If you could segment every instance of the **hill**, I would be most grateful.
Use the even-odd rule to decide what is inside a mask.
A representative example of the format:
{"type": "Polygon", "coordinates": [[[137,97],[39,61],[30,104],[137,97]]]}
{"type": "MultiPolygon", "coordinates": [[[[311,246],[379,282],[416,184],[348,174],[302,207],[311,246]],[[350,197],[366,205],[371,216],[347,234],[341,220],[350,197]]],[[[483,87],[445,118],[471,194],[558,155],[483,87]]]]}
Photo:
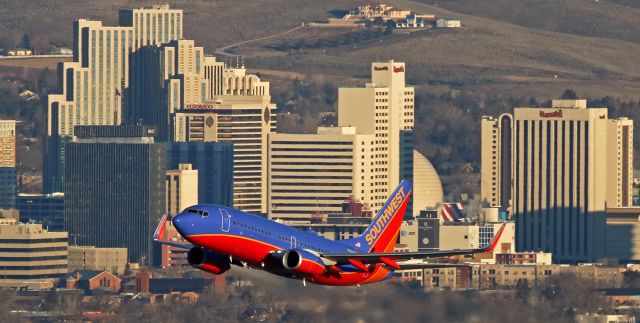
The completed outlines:
{"type": "MultiPolygon", "coordinates": [[[[479,164],[479,117],[484,114],[496,114],[530,102],[542,103],[561,96],[567,87],[575,90],[580,97],[591,98],[612,108],[612,115],[628,115],[640,121],[640,110],[620,107],[636,107],[640,97],[640,28],[636,21],[640,13],[640,4],[634,0],[388,0],[389,4],[420,13],[460,18],[464,27],[457,30],[432,30],[408,34],[398,33],[377,40],[326,48],[303,47],[295,50],[286,50],[272,45],[280,41],[309,43],[319,38],[328,39],[350,31],[321,31],[303,28],[280,38],[251,42],[233,49],[235,53],[245,56],[247,66],[255,68],[271,83],[272,94],[285,113],[282,131],[311,131],[324,120],[321,112],[335,110],[335,86],[362,85],[369,77],[370,61],[392,59],[406,62],[408,82],[416,87],[416,146],[431,159],[441,172],[466,163],[479,164]],[[317,98],[297,95],[295,87],[305,90],[307,86],[316,87],[317,98]],[[621,99],[599,100],[607,96],[621,99]]],[[[185,10],[185,38],[193,39],[209,53],[221,47],[238,42],[279,34],[305,22],[331,17],[333,11],[348,9],[366,1],[332,0],[243,0],[174,0],[170,6],[185,10]]],[[[43,50],[55,45],[71,46],[73,20],[84,17],[103,21],[107,26],[116,24],[118,9],[152,5],[153,1],[112,0],[102,1],[88,0],[79,5],[77,1],[65,0],[46,2],[31,0],[5,0],[0,8],[0,48],[18,46],[26,32],[36,50],[43,50]]],[[[33,88],[39,79],[24,67],[0,64],[0,78],[31,78],[24,87],[33,88]]]]}
{"type": "MultiPolygon", "coordinates": [[[[635,23],[640,13],[640,5],[630,0],[482,0],[389,0],[389,4],[423,13],[432,13],[442,17],[459,17],[465,27],[456,31],[436,31],[392,42],[383,42],[369,46],[331,51],[306,50],[286,55],[262,48],[238,49],[239,53],[247,56],[246,61],[249,66],[318,75],[367,78],[369,61],[377,59],[395,59],[407,62],[410,81],[415,84],[429,86],[435,90],[438,86],[509,92],[535,95],[558,96],[567,86],[598,97],[607,94],[633,99],[640,97],[636,84],[640,76],[640,27],[635,23]]],[[[330,17],[333,10],[351,8],[365,1],[329,0],[325,1],[301,0],[294,2],[283,0],[219,1],[197,0],[175,0],[170,5],[185,10],[185,37],[194,39],[209,52],[231,43],[276,34],[305,22],[330,17]]],[[[152,5],[153,1],[110,0],[106,1],[88,0],[81,6],[70,0],[43,3],[35,0],[8,0],[0,9],[0,47],[9,47],[20,43],[24,33],[29,34],[33,45],[41,49],[49,48],[52,44],[70,45],[72,21],[80,17],[103,20],[105,24],[116,24],[118,9],[152,5]]]]}
{"type": "Polygon", "coordinates": [[[523,0],[517,1],[507,0],[478,1],[474,0],[422,0],[423,2],[436,4],[440,7],[455,12],[484,17],[529,28],[593,37],[621,40],[635,42],[640,42],[640,26],[637,21],[640,10],[640,2],[631,0],[523,0]]]}

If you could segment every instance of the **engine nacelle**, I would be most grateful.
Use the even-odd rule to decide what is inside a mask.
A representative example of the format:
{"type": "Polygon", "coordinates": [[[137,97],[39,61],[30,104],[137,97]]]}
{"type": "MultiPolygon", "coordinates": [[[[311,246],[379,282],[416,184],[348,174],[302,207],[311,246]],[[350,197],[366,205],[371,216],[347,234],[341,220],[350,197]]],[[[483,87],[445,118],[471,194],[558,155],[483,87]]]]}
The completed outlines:
{"type": "Polygon", "coordinates": [[[205,271],[211,273],[218,275],[223,273],[230,269],[230,262],[229,258],[225,256],[200,247],[194,247],[189,250],[187,256],[187,260],[190,265],[197,268],[205,271]]]}
{"type": "Polygon", "coordinates": [[[282,257],[282,261],[283,267],[289,270],[294,270],[304,275],[311,276],[318,276],[324,274],[326,271],[326,266],[320,257],[310,252],[300,249],[292,249],[285,252],[282,257]]]}

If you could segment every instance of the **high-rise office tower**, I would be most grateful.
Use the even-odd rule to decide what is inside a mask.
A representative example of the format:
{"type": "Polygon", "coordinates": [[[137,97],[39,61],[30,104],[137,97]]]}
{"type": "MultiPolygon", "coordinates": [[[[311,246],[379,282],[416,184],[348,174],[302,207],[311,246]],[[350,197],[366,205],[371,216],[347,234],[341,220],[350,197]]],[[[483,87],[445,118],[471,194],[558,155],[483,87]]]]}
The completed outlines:
{"type": "Polygon", "coordinates": [[[566,262],[594,261],[604,256],[605,238],[605,205],[623,202],[622,191],[630,189],[629,163],[632,163],[632,145],[629,144],[632,125],[627,119],[609,120],[606,108],[587,108],[586,100],[553,100],[550,108],[515,108],[513,116],[504,115],[497,119],[484,118],[482,122],[482,199],[495,206],[507,207],[516,221],[516,247],[520,250],[539,250],[553,253],[555,261],[566,262]]]}
{"type": "MultiPolygon", "coordinates": [[[[370,134],[375,136],[375,171],[380,173],[373,183],[372,187],[366,189],[373,190],[375,200],[384,201],[402,179],[413,180],[413,139],[414,117],[414,88],[405,86],[405,64],[401,62],[387,61],[389,62],[373,62],[371,68],[371,83],[367,83],[364,87],[354,88],[340,88],[338,95],[338,126],[354,126],[358,134],[370,134]]],[[[378,209],[383,205],[379,204],[371,206],[378,209]]],[[[407,214],[412,214],[409,208],[407,214]]]]}
{"type": "MultiPolygon", "coordinates": [[[[358,88],[340,88],[338,100],[338,128],[319,128],[317,134],[270,134],[269,141],[269,217],[293,221],[308,221],[313,213],[326,213],[340,211],[341,202],[349,198],[355,198],[367,204],[374,213],[381,209],[389,194],[402,179],[413,180],[413,159],[414,89],[405,85],[405,63],[390,61],[372,63],[372,82],[358,88]]],[[[409,209],[407,215],[411,216],[413,210],[409,209]]]]}
{"type": "Polygon", "coordinates": [[[502,114],[498,118],[486,116],[482,118],[481,125],[481,143],[482,147],[481,152],[481,202],[487,206],[500,207],[504,211],[511,213],[512,173],[512,131],[513,117],[509,114],[502,114]]]}
{"type": "Polygon", "coordinates": [[[606,197],[607,207],[629,207],[633,206],[633,138],[633,121],[626,118],[608,119],[607,132],[607,188],[606,197]]]}
{"type": "Polygon", "coordinates": [[[267,135],[275,131],[275,105],[271,103],[268,95],[243,95],[239,96],[222,96],[222,104],[208,103],[190,106],[173,114],[173,122],[174,140],[180,142],[212,142],[210,141],[233,143],[234,151],[234,185],[233,189],[234,199],[234,207],[249,212],[266,214],[267,158],[267,135]]]}
{"type": "MultiPolygon", "coordinates": [[[[171,114],[187,105],[197,104],[205,101],[210,93],[207,88],[209,84],[205,78],[205,59],[203,47],[196,47],[193,40],[178,40],[159,47],[149,47],[141,49],[138,54],[141,65],[141,73],[144,81],[141,85],[141,97],[146,98],[139,103],[140,119],[142,123],[157,126],[159,132],[157,137],[164,142],[170,138],[170,120],[171,114]]],[[[216,59],[212,57],[210,61],[216,59]]]]}
{"type": "Polygon", "coordinates": [[[156,226],[165,209],[165,144],[154,143],[155,128],[143,126],[77,126],[75,131],[76,141],[64,145],[67,152],[64,212],[65,226],[78,245],[92,245],[98,247],[127,247],[129,252],[129,261],[153,264],[154,255],[151,237],[156,226]]]}
{"type": "Polygon", "coordinates": [[[176,40],[160,46],[143,48],[137,54],[144,63],[141,68],[144,84],[140,87],[146,100],[141,103],[141,122],[159,127],[159,140],[169,140],[177,142],[229,142],[234,144],[236,160],[234,164],[234,206],[242,210],[255,213],[266,213],[266,148],[267,134],[275,130],[274,105],[269,94],[269,83],[260,80],[258,76],[246,73],[246,69],[240,66],[229,67],[212,57],[204,57],[204,48],[196,46],[194,40],[176,40]]]}
{"type": "Polygon", "coordinates": [[[233,153],[233,144],[229,143],[213,142],[169,142],[165,144],[166,152],[166,165],[167,169],[178,169],[181,164],[191,164],[193,170],[197,170],[197,182],[198,186],[197,193],[197,202],[203,204],[214,204],[233,207],[233,153]]]}
{"type": "Polygon", "coordinates": [[[0,209],[15,209],[16,185],[17,178],[16,167],[16,120],[0,120],[0,209]]]}
{"type": "Polygon", "coordinates": [[[120,26],[103,26],[102,22],[83,19],[76,20],[73,25],[73,43],[74,57],[73,62],[61,63],[58,72],[62,93],[49,95],[48,100],[47,127],[47,149],[43,172],[44,192],[61,191],[64,181],[64,165],[65,157],[64,144],[73,140],[75,125],[119,125],[126,121],[134,123],[138,120],[140,113],[138,109],[142,100],[140,94],[140,86],[143,81],[140,76],[141,65],[136,54],[140,48],[182,38],[182,10],[171,9],[167,6],[155,6],[151,8],[144,8],[120,11],[120,26]]]}

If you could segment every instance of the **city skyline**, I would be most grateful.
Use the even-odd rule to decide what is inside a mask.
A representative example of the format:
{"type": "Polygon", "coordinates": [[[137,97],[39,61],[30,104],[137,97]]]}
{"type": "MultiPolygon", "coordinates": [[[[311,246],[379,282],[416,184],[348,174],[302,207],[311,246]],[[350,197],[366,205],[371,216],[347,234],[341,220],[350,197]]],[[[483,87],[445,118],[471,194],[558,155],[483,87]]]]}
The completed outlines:
{"type": "MultiPolygon", "coordinates": [[[[290,299],[277,306],[278,290],[256,270],[299,280],[299,285],[282,285],[302,300],[320,290],[307,284],[358,285],[381,281],[382,291],[402,297],[410,287],[420,308],[446,294],[468,302],[484,299],[556,318],[577,319],[621,310],[634,303],[632,289],[640,285],[640,206],[640,180],[634,176],[636,102],[617,98],[623,89],[599,100],[594,87],[571,89],[589,78],[583,74],[572,84],[573,70],[540,65],[522,75],[508,75],[509,86],[496,81],[490,66],[456,62],[460,43],[468,43],[470,58],[482,51],[473,43],[497,38],[495,32],[478,37],[477,30],[492,30],[470,17],[448,17],[386,5],[362,5],[338,19],[299,23],[289,29],[266,24],[261,34],[239,34],[245,27],[222,23],[235,8],[218,9],[213,34],[226,42],[223,48],[204,35],[199,2],[184,6],[157,5],[107,11],[93,19],[69,20],[72,49],[59,48],[47,59],[59,63],[58,71],[33,76],[29,66],[0,85],[0,101],[15,95],[15,114],[0,111],[0,292],[40,300],[40,306],[6,302],[27,318],[38,312],[65,319],[98,315],[109,320],[141,303],[162,313],[197,308],[215,294],[228,296],[209,308],[213,310],[236,295],[252,295],[271,290],[272,300],[263,301],[268,310],[249,308],[230,320],[261,319],[288,320],[308,307],[290,299]],[[78,307],[56,315],[50,296],[65,298],[70,292],[78,294],[78,307]],[[553,90],[519,84],[542,83],[552,77],[553,90]],[[452,62],[444,64],[430,55],[445,48],[452,52],[439,55],[452,62]],[[478,69],[472,78],[461,78],[463,69],[478,69]],[[590,302],[568,297],[575,291],[590,302]],[[229,26],[239,30],[229,37],[229,26]]],[[[35,51],[13,51],[13,58],[0,57],[0,77],[7,62],[32,63],[44,58],[35,51]]],[[[593,67],[593,72],[617,82],[619,75],[593,67]]],[[[509,73],[519,67],[505,59],[501,72],[509,73]]],[[[368,295],[352,305],[369,304],[373,296],[368,295]]],[[[525,59],[548,53],[544,47],[525,59]]],[[[151,317],[136,309],[141,321],[151,317]]]]}

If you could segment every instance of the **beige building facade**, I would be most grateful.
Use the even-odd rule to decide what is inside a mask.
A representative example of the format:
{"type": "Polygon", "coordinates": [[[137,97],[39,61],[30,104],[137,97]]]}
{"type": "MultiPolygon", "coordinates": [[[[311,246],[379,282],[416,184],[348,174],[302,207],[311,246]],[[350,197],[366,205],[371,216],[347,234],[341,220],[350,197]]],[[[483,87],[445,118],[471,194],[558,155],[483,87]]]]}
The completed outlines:
{"type": "Polygon", "coordinates": [[[566,262],[590,262],[605,256],[605,204],[619,205],[627,201],[631,183],[629,166],[632,162],[632,147],[629,143],[633,125],[627,119],[609,120],[606,108],[587,108],[587,100],[553,100],[549,108],[515,108],[513,116],[506,114],[496,119],[488,117],[482,119],[482,171],[481,178],[482,200],[490,206],[505,208],[516,221],[517,233],[517,246],[519,250],[552,252],[555,261],[566,262]]]}
{"type": "Polygon", "coordinates": [[[5,167],[13,168],[16,167],[16,120],[0,120],[0,168],[5,167]]]}
{"type": "Polygon", "coordinates": [[[583,265],[577,266],[571,265],[513,265],[491,264],[473,265],[473,288],[480,289],[490,289],[498,287],[515,287],[522,280],[527,280],[530,286],[536,285],[554,276],[562,274],[568,274],[576,276],[592,283],[594,287],[605,286],[610,288],[620,286],[623,279],[623,274],[627,269],[623,267],[615,267],[592,265],[583,265]]]}
{"type": "Polygon", "coordinates": [[[179,164],[178,169],[168,170],[166,172],[166,213],[172,216],[178,214],[188,207],[194,205],[198,204],[198,170],[193,169],[191,164],[179,164]]]}
{"type": "Polygon", "coordinates": [[[68,257],[69,272],[77,270],[90,270],[107,271],[115,275],[124,275],[128,258],[127,248],[97,248],[93,246],[70,246],[68,252],[68,257]]]}
{"type": "Polygon", "coordinates": [[[59,74],[61,93],[48,95],[47,122],[47,159],[44,166],[44,192],[48,193],[61,190],[64,182],[64,143],[72,140],[74,125],[119,125],[126,121],[137,122],[141,116],[140,108],[146,99],[140,94],[142,90],[140,86],[145,82],[142,78],[139,49],[144,46],[154,45],[182,38],[182,10],[171,9],[166,5],[119,11],[119,26],[103,26],[102,22],[83,19],[76,20],[73,25],[73,62],[62,63],[59,67],[59,74]]]}
{"type": "Polygon", "coordinates": [[[627,118],[608,119],[607,130],[607,186],[606,199],[607,207],[615,208],[620,207],[629,207],[633,206],[633,188],[632,190],[633,179],[633,121],[627,118]]]}
{"type": "MultiPolygon", "coordinates": [[[[462,223],[453,222],[439,225],[439,249],[443,250],[462,249],[472,249],[481,248],[488,245],[493,239],[495,235],[500,229],[503,224],[501,222],[477,224],[473,223],[462,223]]],[[[497,243],[496,252],[515,252],[515,223],[510,221],[505,223],[505,227],[497,243]]]]}
{"type": "Polygon", "coordinates": [[[266,186],[267,135],[275,131],[276,124],[275,111],[276,106],[271,101],[268,82],[263,81],[256,75],[247,73],[244,66],[230,67],[212,57],[205,57],[203,47],[196,46],[193,40],[177,40],[161,46],[143,51],[148,63],[144,66],[145,72],[154,83],[146,85],[149,99],[147,114],[144,119],[153,124],[158,124],[161,138],[177,142],[229,142],[234,144],[234,207],[244,211],[263,214],[267,213],[266,201],[267,197],[266,186]],[[158,71],[157,65],[162,66],[158,71]]]}
{"type": "Polygon", "coordinates": [[[503,114],[497,118],[493,117],[482,117],[481,123],[481,201],[485,206],[498,207],[502,210],[510,213],[511,209],[512,179],[511,169],[512,147],[512,133],[513,117],[509,114],[503,114]]]}
{"type": "Polygon", "coordinates": [[[228,142],[234,144],[234,207],[247,212],[267,214],[267,163],[268,149],[267,142],[269,134],[275,132],[276,127],[275,104],[271,103],[269,95],[224,95],[219,97],[220,103],[211,102],[189,105],[173,114],[173,140],[179,142],[228,142]]]}
{"type": "Polygon", "coordinates": [[[344,201],[351,197],[370,205],[375,214],[385,200],[378,200],[370,191],[383,173],[377,170],[375,144],[376,136],[357,134],[356,127],[320,127],[317,134],[269,134],[269,176],[268,180],[269,200],[269,218],[295,222],[297,221],[308,222],[314,213],[324,214],[341,212],[344,201]]]}
{"type": "Polygon", "coordinates": [[[49,232],[40,224],[31,224],[17,223],[15,219],[0,219],[0,287],[16,287],[28,286],[34,289],[47,289],[53,287],[53,283],[67,273],[68,267],[67,252],[68,244],[68,232],[49,232]]]}
{"type": "Polygon", "coordinates": [[[370,206],[376,209],[381,208],[388,195],[399,183],[401,179],[413,180],[413,139],[414,117],[414,88],[405,86],[405,64],[401,62],[389,61],[385,62],[374,62],[371,66],[371,83],[367,83],[364,87],[352,88],[340,88],[338,94],[338,126],[356,127],[357,134],[374,135],[374,171],[378,174],[371,186],[367,187],[362,183],[358,190],[367,192],[375,203],[370,206]]]}

